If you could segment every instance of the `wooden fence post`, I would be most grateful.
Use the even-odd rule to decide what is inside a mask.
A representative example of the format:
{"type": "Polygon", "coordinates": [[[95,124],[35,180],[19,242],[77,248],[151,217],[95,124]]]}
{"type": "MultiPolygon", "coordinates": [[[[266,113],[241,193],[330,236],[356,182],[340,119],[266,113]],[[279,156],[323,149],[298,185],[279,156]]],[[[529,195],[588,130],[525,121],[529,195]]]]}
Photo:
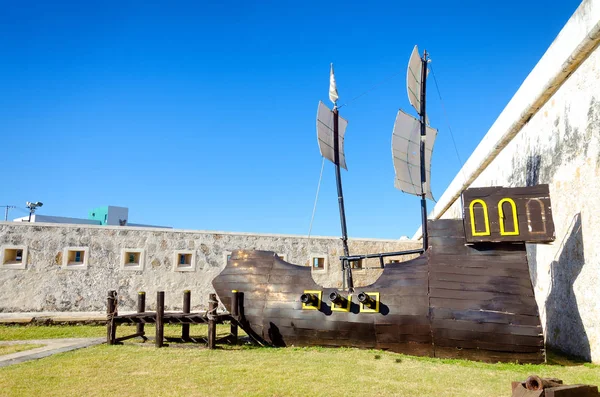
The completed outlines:
{"type": "Polygon", "coordinates": [[[216,322],[214,318],[215,314],[216,316],[217,304],[218,304],[215,293],[209,295],[209,300],[207,316],[208,318],[208,349],[214,349],[216,344],[216,322]]]}
{"type": "MultiPolygon", "coordinates": [[[[183,312],[184,314],[188,314],[190,313],[191,305],[191,291],[189,290],[185,290],[183,296],[183,312]]],[[[182,327],[182,338],[185,342],[186,341],[190,339],[190,325],[188,324],[183,324],[182,327]]]]}
{"type": "Polygon", "coordinates": [[[231,311],[231,315],[233,319],[230,324],[231,342],[233,344],[238,344],[238,327],[237,322],[239,315],[239,292],[236,290],[232,290],[231,311]]]}
{"type": "Polygon", "coordinates": [[[118,315],[117,310],[117,292],[113,290],[108,292],[107,305],[107,344],[112,345],[115,343],[116,331],[116,325],[114,317],[118,315]]]}
{"type": "Polygon", "coordinates": [[[158,291],[157,294],[156,320],[155,347],[159,348],[163,346],[164,329],[163,319],[164,315],[164,291],[158,291]]]}
{"type": "MultiPolygon", "coordinates": [[[[145,311],[145,298],[146,296],[144,291],[142,291],[138,293],[137,309],[137,313],[144,313],[145,311]]],[[[136,326],[136,333],[143,335],[141,336],[145,335],[144,327],[144,323],[138,323],[136,326]]]]}

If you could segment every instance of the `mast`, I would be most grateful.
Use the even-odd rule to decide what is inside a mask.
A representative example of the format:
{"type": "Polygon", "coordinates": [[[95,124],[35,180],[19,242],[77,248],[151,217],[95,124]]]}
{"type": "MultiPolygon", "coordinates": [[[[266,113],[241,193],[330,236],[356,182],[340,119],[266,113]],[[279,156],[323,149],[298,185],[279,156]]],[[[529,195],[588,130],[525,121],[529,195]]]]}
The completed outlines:
{"type": "Polygon", "coordinates": [[[420,163],[421,185],[421,205],[423,250],[427,251],[428,247],[427,214],[426,191],[426,171],[425,158],[426,136],[426,89],[427,67],[427,51],[425,50],[421,59],[421,70],[420,115],[420,163]]]}
{"type": "MultiPolygon", "coordinates": [[[[339,209],[342,235],[341,239],[343,244],[344,256],[349,256],[349,251],[347,241],[347,231],[345,211],[341,178],[339,148],[339,111],[336,103],[334,103],[333,116],[333,134],[334,160],[338,198],[339,209]]],[[[350,268],[350,264],[347,260],[343,260],[342,265],[343,272],[345,273],[347,280],[347,285],[350,292],[353,292],[353,284],[352,273],[350,268]]]]}
{"type": "Polygon", "coordinates": [[[425,51],[420,55],[418,48],[415,44],[409,60],[407,71],[407,93],[410,104],[419,115],[419,118],[414,117],[400,109],[397,114],[392,136],[392,155],[395,173],[395,187],[405,193],[421,196],[421,203],[423,251],[429,248],[427,221],[427,198],[433,199],[429,177],[431,166],[431,157],[436,136],[437,130],[428,125],[426,109],[426,90],[427,68],[429,60],[429,54],[425,51]],[[418,152],[418,156],[414,155],[418,152]]]}
{"type": "Polygon", "coordinates": [[[321,155],[335,164],[335,170],[339,209],[341,226],[343,250],[344,255],[339,257],[342,261],[343,285],[343,289],[347,287],[350,292],[353,292],[352,270],[350,266],[347,230],[341,178],[341,168],[347,169],[343,147],[345,131],[348,123],[345,119],[339,116],[339,109],[337,105],[338,95],[334,72],[333,64],[330,64],[330,73],[329,99],[333,104],[333,110],[330,110],[323,102],[319,102],[317,113],[317,138],[321,155]]]}

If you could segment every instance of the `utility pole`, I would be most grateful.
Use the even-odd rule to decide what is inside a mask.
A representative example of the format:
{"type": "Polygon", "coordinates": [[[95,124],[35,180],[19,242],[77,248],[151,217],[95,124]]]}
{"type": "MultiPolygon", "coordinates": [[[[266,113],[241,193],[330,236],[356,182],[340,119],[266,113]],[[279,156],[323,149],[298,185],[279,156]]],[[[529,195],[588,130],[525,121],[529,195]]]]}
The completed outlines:
{"type": "Polygon", "coordinates": [[[17,207],[16,206],[8,205],[3,205],[5,206],[0,206],[1,207],[5,208],[5,219],[3,220],[7,221],[8,219],[8,217],[9,209],[13,209],[17,207]]]}

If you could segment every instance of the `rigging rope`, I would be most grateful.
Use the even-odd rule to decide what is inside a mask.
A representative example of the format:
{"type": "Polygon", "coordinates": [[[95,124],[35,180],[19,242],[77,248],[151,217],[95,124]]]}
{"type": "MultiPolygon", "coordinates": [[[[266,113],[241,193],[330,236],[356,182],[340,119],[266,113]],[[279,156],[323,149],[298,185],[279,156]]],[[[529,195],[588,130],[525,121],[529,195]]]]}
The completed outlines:
{"type": "Polygon", "coordinates": [[[308,235],[309,243],[313,224],[317,203],[319,195],[323,172],[325,161],[325,157],[322,158],[322,163],[318,185],[315,199],[309,228],[308,235]]]}
{"type": "Polygon", "coordinates": [[[379,86],[395,77],[400,74],[404,72],[402,70],[400,71],[395,73],[384,79],[378,83],[377,83],[370,88],[365,91],[357,96],[353,98],[349,101],[338,107],[338,109],[348,105],[361,97],[365,95],[379,86]]]}
{"type": "Polygon", "coordinates": [[[449,131],[451,136],[452,141],[457,157],[461,167],[460,171],[464,179],[466,183],[468,181],[464,172],[464,164],[459,154],[455,140],[453,134],[449,121],[447,113],[441,94],[433,68],[430,64],[429,67],[431,69],[435,84],[436,88],[440,101],[443,111],[445,120],[449,131]]]}

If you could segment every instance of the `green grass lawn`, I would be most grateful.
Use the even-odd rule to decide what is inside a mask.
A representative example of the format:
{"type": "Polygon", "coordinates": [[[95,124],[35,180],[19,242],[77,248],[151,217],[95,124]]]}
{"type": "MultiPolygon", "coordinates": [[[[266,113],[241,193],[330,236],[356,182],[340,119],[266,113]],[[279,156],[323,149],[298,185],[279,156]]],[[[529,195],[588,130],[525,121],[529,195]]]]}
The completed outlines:
{"type": "MultiPolygon", "coordinates": [[[[411,357],[382,351],[341,348],[258,348],[246,346],[226,347],[212,351],[197,347],[171,347],[156,349],[151,345],[126,344],[119,346],[102,345],[56,355],[43,359],[0,368],[0,395],[13,396],[38,395],[51,396],[104,396],[109,395],[142,396],[332,396],[344,395],[378,396],[510,396],[510,381],[523,379],[532,374],[563,379],[567,384],[584,383],[600,385],[600,366],[563,361],[566,365],[547,365],[487,364],[458,360],[447,360],[411,357]]],[[[105,328],[48,327],[53,328],[69,328],[90,336],[102,336],[105,328]]],[[[16,331],[11,327],[0,327],[0,335],[5,338],[16,331]]],[[[177,334],[180,327],[169,327],[169,333],[177,334]]],[[[65,331],[55,332],[63,337],[65,331]]]]}

